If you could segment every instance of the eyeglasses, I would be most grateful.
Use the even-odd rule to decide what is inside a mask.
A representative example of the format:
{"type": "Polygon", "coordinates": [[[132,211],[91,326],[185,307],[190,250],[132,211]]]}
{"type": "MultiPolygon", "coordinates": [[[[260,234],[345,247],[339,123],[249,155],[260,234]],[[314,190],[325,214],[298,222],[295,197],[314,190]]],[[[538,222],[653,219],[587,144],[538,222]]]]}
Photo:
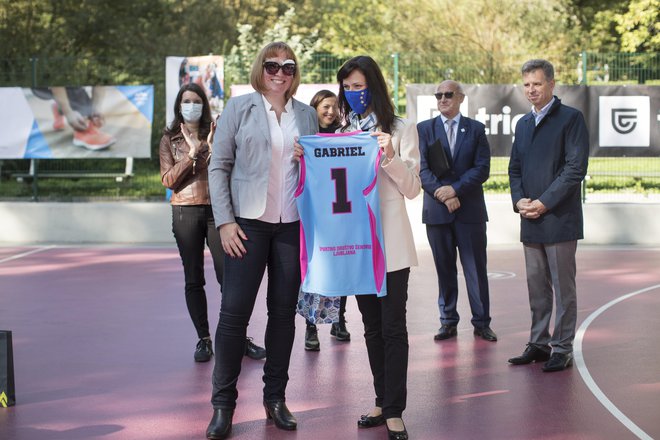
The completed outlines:
{"type": "Polygon", "coordinates": [[[285,61],[285,64],[281,65],[274,61],[265,61],[263,65],[267,73],[271,75],[276,75],[281,68],[284,75],[291,76],[295,74],[296,70],[296,64],[290,61],[285,61]]]}
{"type": "Polygon", "coordinates": [[[441,100],[443,96],[448,99],[452,99],[455,93],[456,92],[449,91],[451,92],[438,92],[434,94],[437,100],[441,100]]]}

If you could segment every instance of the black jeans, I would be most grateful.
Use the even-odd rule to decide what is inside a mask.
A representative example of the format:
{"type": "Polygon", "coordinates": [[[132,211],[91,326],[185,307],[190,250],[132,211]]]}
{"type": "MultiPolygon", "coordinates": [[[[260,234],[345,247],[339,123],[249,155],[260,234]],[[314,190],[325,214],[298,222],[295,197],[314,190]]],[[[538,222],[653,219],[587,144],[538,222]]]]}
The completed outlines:
{"type": "Polygon", "coordinates": [[[409,347],[406,320],[406,309],[408,281],[410,272],[409,268],[387,273],[387,296],[379,298],[374,295],[355,295],[365,328],[365,340],[376,393],[375,405],[382,408],[383,416],[387,418],[400,418],[406,406],[407,394],[407,372],[409,347]]]}
{"type": "Polygon", "coordinates": [[[222,249],[219,233],[215,227],[211,205],[172,205],[172,228],[184,268],[186,304],[191,318],[200,339],[210,336],[208,318],[204,271],[204,248],[206,243],[210,250],[218,283],[222,286],[224,261],[224,253],[222,249]]]}
{"type": "Polygon", "coordinates": [[[215,364],[213,374],[213,391],[211,401],[214,409],[232,409],[236,407],[237,383],[245,350],[246,331],[265,270],[268,269],[267,302],[267,321],[265,337],[266,359],[264,367],[264,401],[285,400],[285,391],[288,380],[288,370],[295,333],[295,311],[301,279],[300,266],[299,222],[273,224],[256,220],[237,218],[237,222],[248,238],[243,244],[248,252],[241,258],[225,257],[225,275],[219,320],[215,337],[215,364]]]}

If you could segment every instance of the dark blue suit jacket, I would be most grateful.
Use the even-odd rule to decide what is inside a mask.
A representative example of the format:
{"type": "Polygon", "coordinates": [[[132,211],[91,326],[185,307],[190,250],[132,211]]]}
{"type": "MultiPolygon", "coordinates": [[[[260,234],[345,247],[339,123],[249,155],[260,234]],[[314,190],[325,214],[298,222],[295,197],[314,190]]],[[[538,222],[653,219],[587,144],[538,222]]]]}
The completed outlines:
{"type": "Polygon", "coordinates": [[[587,171],[589,152],[589,143],[587,127],[583,115],[579,110],[565,105],[555,96],[555,100],[545,117],[536,126],[534,115],[530,112],[520,119],[515,128],[515,140],[513,144],[509,166],[509,178],[514,209],[517,213],[516,203],[522,198],[537,199],[549,210],[538,219],[529,219],[521,218],[521,241],[525,243],[559,243],[583,238],[583,222],[581,196],[581,183],[587,171]]]}
{"type": "Polygon", "coordinates": [[[419,137],[419,146],[421,155],[420,170],[420,176],[424,193],[422,221],[427,224],[445,224],[457,221],[464,223],[485,223],[488,219],[482,185],[489,178],[490,164],[490,149],[485,132],[484,124],[461,115],[456,140],[454,155],[452,158],[450,151],[444,125],[440,116],[426,121],[420,122],[417,126],[419,137]],[[445,153],[449,160],[451,169],[439,180],[429,169],[427,160],[429,148],[437,139],[441,140],[445,153]],[[459,209],[453,213],[449,213],[447,206],[433,197],[434,192],[440,187],[446,185],[452,185],[459,199],[461,205],[459,209]]]}

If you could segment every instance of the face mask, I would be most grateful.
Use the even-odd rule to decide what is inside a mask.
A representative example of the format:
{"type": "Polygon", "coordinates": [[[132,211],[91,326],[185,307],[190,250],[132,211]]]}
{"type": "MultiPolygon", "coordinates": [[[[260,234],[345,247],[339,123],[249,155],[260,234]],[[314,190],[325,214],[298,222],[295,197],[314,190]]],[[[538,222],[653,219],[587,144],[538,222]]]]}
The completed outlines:
{"type": "Polygon", "coordinates": [[[181,103],[181,113],[183,118],[185,122],[196,122],[200,120],[202,115],[203,105],[195,103],[181,103]]]}
{"type": "Polygon", "coordinates": [[[344,91],[344,95],[349,105],[354,112],[358,114],[364,114],[367,108],[371,102],[371,94],[368,88],[358,91],[344,91]]]}

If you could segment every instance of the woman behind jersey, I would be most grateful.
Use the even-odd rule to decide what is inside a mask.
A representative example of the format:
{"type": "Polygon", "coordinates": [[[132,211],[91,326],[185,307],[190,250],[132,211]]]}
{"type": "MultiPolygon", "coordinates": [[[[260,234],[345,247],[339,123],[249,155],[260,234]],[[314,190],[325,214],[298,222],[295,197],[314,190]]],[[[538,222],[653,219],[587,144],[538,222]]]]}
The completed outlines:
{"type": "Polygon", "coordinates": [[[356,295],[365,328],[365,339],[373,378],[376,397],[374,408],[358,420],[358,428],[370,428],[387,423],[388,439],[405,440],[408,436],[402,417],[407,398],[408,337],[406,322],[406,306],[410,268],[418,264],[412,231],[405,205],[405,197],[411,199],[419,195],[421,188],[419,173],[420,157],[416,124],[397,117],[382,73],[376,62],[370,56],[357,56],[347,61],[337,72],[339,87],[338,102],[342,124],[341,131],[365,130],[376,136],[383,153],[378,176],[380,211],[384,237],[387,268],[387,296],[378,298],[374,295],[356,295]]]}

